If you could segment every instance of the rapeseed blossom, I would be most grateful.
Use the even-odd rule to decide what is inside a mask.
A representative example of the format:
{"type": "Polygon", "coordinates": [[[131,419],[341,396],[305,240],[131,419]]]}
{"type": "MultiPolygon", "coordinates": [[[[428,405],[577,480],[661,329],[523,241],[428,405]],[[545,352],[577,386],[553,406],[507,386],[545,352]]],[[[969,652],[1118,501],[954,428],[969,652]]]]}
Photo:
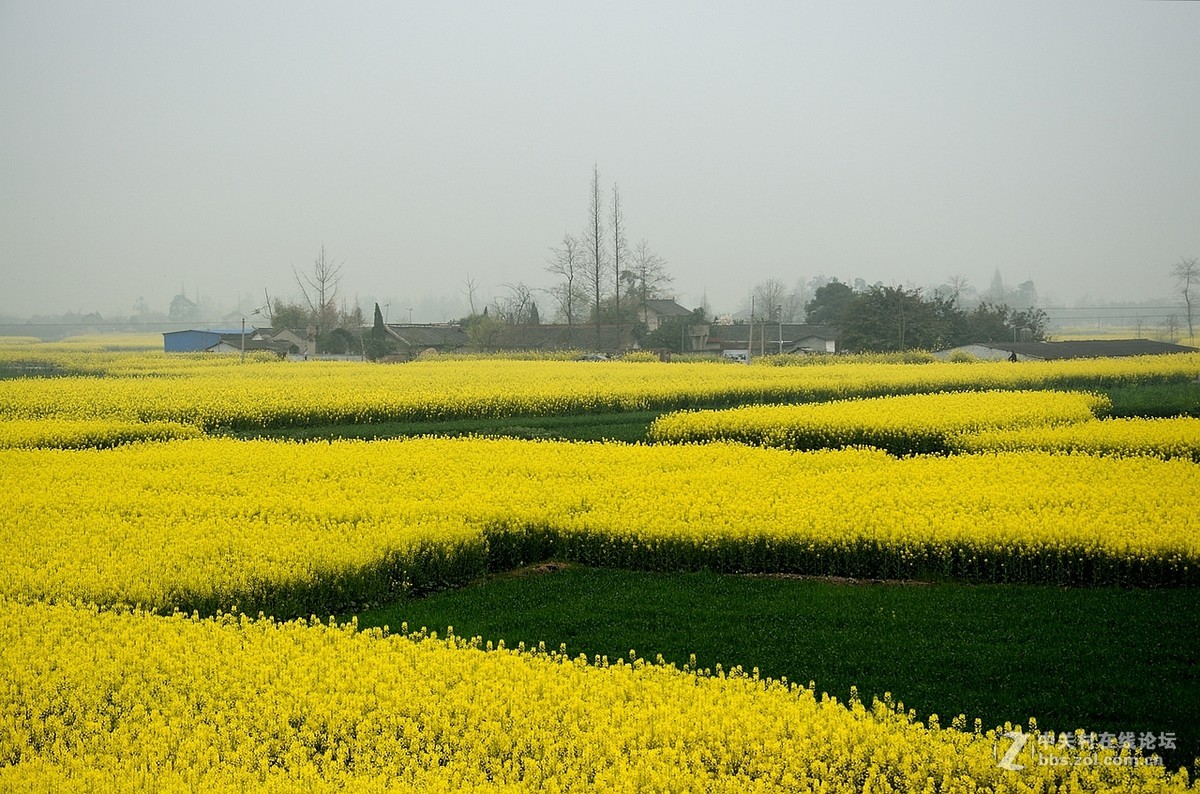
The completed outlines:
{"type": "Polygon", "coordinates": [[[207,438],[92,450],[0,450],[0,541],[9,552],[0,559],[0,593],[27,600],[81,599],[102,604],[127,603],[160,610],[243,607],[293,615],[393,597],[552,556],[605,566],[673,570],[774,571],[885,577],[931,575],[1002,581],[1043,581],[1082,584],[1195,584],[1200,568],[1200,520],[1193,509],[1200,469],[1189,461],[1023,452],[902,458],[864,449],[799,453],[727,444],[656,446],[469,438],[308,444],[207,438]]]}
{"type": "Polygon", "coordinates": [[[1200,419],[1192,417],[1167,418],[1117,418],[1049,427],[995,428],[954,436],[948,446],[957,451],[1042,450],[1125,456],[1179,457],[1200,463],[1200,419]]]}
{"type": "Polygon", "coordinates": [[[945,451],[951,437],[999,428],[1037,428],[1087,422],[1112,409],[1107,397],[1079,392],[1031,391],[989,391],[907,395],[796,405],[748,406],[722,410],[690,411],[668,414],[655,419],[648,433],[653,440],[677,442],[719,439],[791,449],[839,448],[860,445],[876,446],[898,454],[914,454],[945,451]]]}
{"type": "Polygon", "coordinates": [[[620,366],[571,361],[430,360],[390,366],[361,362],[297,362],[253,361],[239,366],[237,357],[175,358],[161,354],[96,353],[76,367],[94,366],[109,377],[0,380],[0,420],[54,417],[69,419],[111,418],[192,424],[205,430],[270,428],[330,424],[693,408],[698,406],[804,402],[907,393],[974,390],[1064,388],[1191,380],[1200,369],[1200,354],[1096,360],[1033,362],[1016,367],[1003,362],[965,366],[948,363],[910,364],[832,364],[808,367],[747,367],[709,363],[625,363],[620,366]]]}
{"type": "Polygon", "coordinates": [[[480,649],[478,643],[419,635],[395,636],[312,620],[283,623],[228,614],[206,619],[48,604],[19,605],[0,598],[0,788],[51,790],[256,790],[449,792],[479,788],[559,791],[982,792],[1108,791],[1173,792],[1188,790],[1186,772],[1169,773],[1160,766],[1123,764],[1116,750],[1062,750],[1068,760],[1091,757],[1093,764],[1040,766],[1026,749],[1018,771],[997,765],[997,749],[1011,725],[984,732],[927,724],[880,702],[868,707],[852,695],[845,702],[797,685],[733,671],[704,675],[637,660],[598,666],[564,654],[480,649]]]}
{"type": "MultiPolygon", "coordinates": [[[[487,650],[461,639],[394,635],[317,621],[250,619],[232,610],[299,616],[363,606],[551,556],[595,564],[669,570],[786,571],[884,577],[928,574],[1005,581],[1197,585],[1200,531],[1193,508],[1200,470],[1190,460],[1017,451],[896,459],[871,448],[797,453],[721,443],[655,447],[468,439],[303,444],[199,437],[218,429],[820,400],[908,392],[1088,387],[1194,379],[1200,356],[1021,365],[841,364],[788,368],[630,362],[619,366],[559,362],[431,361],[401,367],[164,355],[134,342],[0,345],[0,366],[89,376],[0,381],[0,579],[0,789],[127,791],[135,790],[432,791],[515,788],[554,791],[1184,791],[1187,774],[1125,764],[1110,750],[1093,751],[1088,765],[1001,767],[997,753],[1015,727],[969,732],[961,716],[947,729],[879,703],[841,702],[810,689],[733,670],[712,675],[639,661],[610,664],[541,651],[487,650]]],[[[1109,424],[1082,415],[1104,407],[1088,398],[1042,396],[1054,411],[1032,410],[1037,435],[1109,424]]],[[[994,426],[961,425],[945,438],[992,437],[994,447],[1010,444],[994,426]]],[[[1164,439],[1187,437],[1189,425],[1162,425],[1164,439]]]]}

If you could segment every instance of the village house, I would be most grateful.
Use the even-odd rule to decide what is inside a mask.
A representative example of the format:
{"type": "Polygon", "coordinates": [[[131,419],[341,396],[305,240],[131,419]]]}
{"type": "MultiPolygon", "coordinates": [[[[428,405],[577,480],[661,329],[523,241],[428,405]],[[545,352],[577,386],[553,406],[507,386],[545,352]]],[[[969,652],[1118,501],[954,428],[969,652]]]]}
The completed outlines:
{"type": "Polygon", "coordinates": [[[683,318],[691,316],[693,312],[679,304],[673,299],[649,299],[639,311],[640,318],[649,333],[658,330],[664,320],[673,317],[683,318]]]}

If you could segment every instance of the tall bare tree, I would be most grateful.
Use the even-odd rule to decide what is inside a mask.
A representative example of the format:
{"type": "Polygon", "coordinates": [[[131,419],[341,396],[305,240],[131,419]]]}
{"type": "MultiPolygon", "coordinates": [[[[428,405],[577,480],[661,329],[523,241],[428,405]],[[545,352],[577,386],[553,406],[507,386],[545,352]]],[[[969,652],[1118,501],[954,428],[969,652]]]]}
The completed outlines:
{"type": "Polygon", "coordinates": [[[651,249],[647,240],[643,238],[633,249],[631,259],[631,269],[633,274],[638,303],[638,309],[643,323],[648,322],[647,304],[648,300],[660,297],[664,288],[673,280],[666,270],[666,260],[651,249]]]}
{"type": "Polygon", "coordinates": [[[1194,257],[1192,258],[1184,258],[1172,268],[1172,274],[1179,292],[1185,303],[1186,317],[1189,336],[1194,343],[1195,335],[1193,321],[1193,303],[1197,289],[1200,284],[1200,262],[1194,257]]]}
{"type": "Polygon", "coordinates": [[[328,257],[323,243],[309,273],[301,274],[293,268],[294,275],[312,317],[317,341],[336,322],[337,308],[335,301],[341,278],[342,263],[334,264],[328,257]]]}
{"type": "Polygon", "coordinates": [[[623,271],[623,266],[627,261],[628,244],[625,235],[624,219],[620,199],[619,186],[614,182],[610,208],[610,217],[612,240],[612,268],[614,295],[614,315],[619,328],[621,321],[621,310],[620,299],[622,282],[628,281],[628,274],[623,271]]]}
{"type": "Polygon", "coordinates": [[[568,327],[568,342],[573,345],[573,325],[579,314],[580,307],[587,299],[580,292],[583,275],[583,251],[579,239],[567,232],[558,247],[552,247],[546,270],[562,279],[556,286],[548,290],[557,303],[560,316],[565,317],[568,327]]]}
{"type": "Polygon", "coordinates": [[[586,288],[589,298],[592,302],[595,324],[595,349],[600,350],[602,345],[601,334],[601,306],[607,281],[607,258],[603,212],[603,207],[598,170],[598,165],[594,165],[589,201],[588,221],[583,234],[587,271],[587,281],[586,288]]]}
{"type": "Polygon", "coordinates": [[[476,308],[475,297],[477,289],[477,283],[468,272],[464,284],[464,291],[467,296],[470,310],[470,316],[476,316],[476,308]]]}

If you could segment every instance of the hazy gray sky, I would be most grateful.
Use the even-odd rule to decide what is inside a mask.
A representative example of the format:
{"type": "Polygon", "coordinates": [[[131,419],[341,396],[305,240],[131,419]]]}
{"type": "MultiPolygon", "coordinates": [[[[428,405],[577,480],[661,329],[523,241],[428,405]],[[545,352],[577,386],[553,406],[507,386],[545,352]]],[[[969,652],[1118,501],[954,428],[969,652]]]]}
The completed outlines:
{"type": "Polygon", "coordinates": [[[1032,277],[1044,299],[1143,299],[1170,295],[1169,266],[1200,249],[1200,3],[1167,1],[772,3],[368,3],[0,0],[0,314],[68,311],[130,312],[139,296],[162,311],[181,287],[230,306],[243,295],[248,307],[264,293],[297,297],[292,268],[308,269],[321,245],[344,267],[343,294],[390,303],[393,321],[437,295],[460,299],[469,273],[485,298],[506,282],[548,287],[547,248],[585,224],[593,163],[607,192],[618,182],[630,241],[645,238],[669,263],[681,301],[693,306],[705,292],[714,310],[734,310],[757,280],[826,276],[933,285],[959,272],[984,289],[997,267],[1012,284],[1032,277]]]}

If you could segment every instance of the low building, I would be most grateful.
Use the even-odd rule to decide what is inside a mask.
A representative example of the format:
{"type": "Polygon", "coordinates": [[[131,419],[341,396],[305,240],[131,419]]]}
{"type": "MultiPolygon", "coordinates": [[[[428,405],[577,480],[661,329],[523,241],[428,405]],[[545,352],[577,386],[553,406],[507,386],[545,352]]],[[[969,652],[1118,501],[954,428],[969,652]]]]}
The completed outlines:
{"type": "MultiPolygon", "coordinates": [[[[163,333],[165,352],[204,352],[221,342],[223,333],[229,332],[190,329],[163,333]]],[[[236,334],[240,336],[240,332],[231,332],[236,334]]]]}
{"type": "Polygon", "coordinates": [[[405,361],[410,360],[430,350],[440,353],[460,351],[466,347],[470,341],[466,332],[459,324],[386,324],[383,328],[391,344],[392,352],[386,359],[393,361],[405,361]]]}
{"type": "Polygon", "coordinates": [[[259,336],[256,328],[246,332],[190,329],[180,331],[164,332],[164,352],[189,352],[234,353],[265,351],[280,356],[287,355],[287,346],[259,336]]]}
{"type": "Polygon", "coordinates": [[[673,299],[649,299],[639,311],[640,317],[648,332],[652,332],[658,329],[666,319],[691,317],[693,312],[679,304],[673,299]]]}
{"type": "Polygon", "coordinates": [[[715,324],[709,326],[705,349],[712,352],[747,351],[751,356],[785,353],[836,353],[839,349],[839,334],[837,329],[828,326],[786,323],[757,323],[715,324]]]}
{"type": "Polygon", "coordinates": [[[315,352],[315,343],[309,339],[305,331],[290,329],[255,328],[254,338],[271,342],[277,347],[286,348],[286,354],[294,356],[301,356],[311,352],[315,352]]]}
{"type": "Polygon", "coordinates": [[[639,347],[632,325],[604,325],[586,324],[571,325],[559,324],[526,324],[500,325],[491,330],[486,338],[475,340],[489,351],[542,351],[546,352],[580,350],[591,350],[611,354],[619,354],[639,347]]]}

